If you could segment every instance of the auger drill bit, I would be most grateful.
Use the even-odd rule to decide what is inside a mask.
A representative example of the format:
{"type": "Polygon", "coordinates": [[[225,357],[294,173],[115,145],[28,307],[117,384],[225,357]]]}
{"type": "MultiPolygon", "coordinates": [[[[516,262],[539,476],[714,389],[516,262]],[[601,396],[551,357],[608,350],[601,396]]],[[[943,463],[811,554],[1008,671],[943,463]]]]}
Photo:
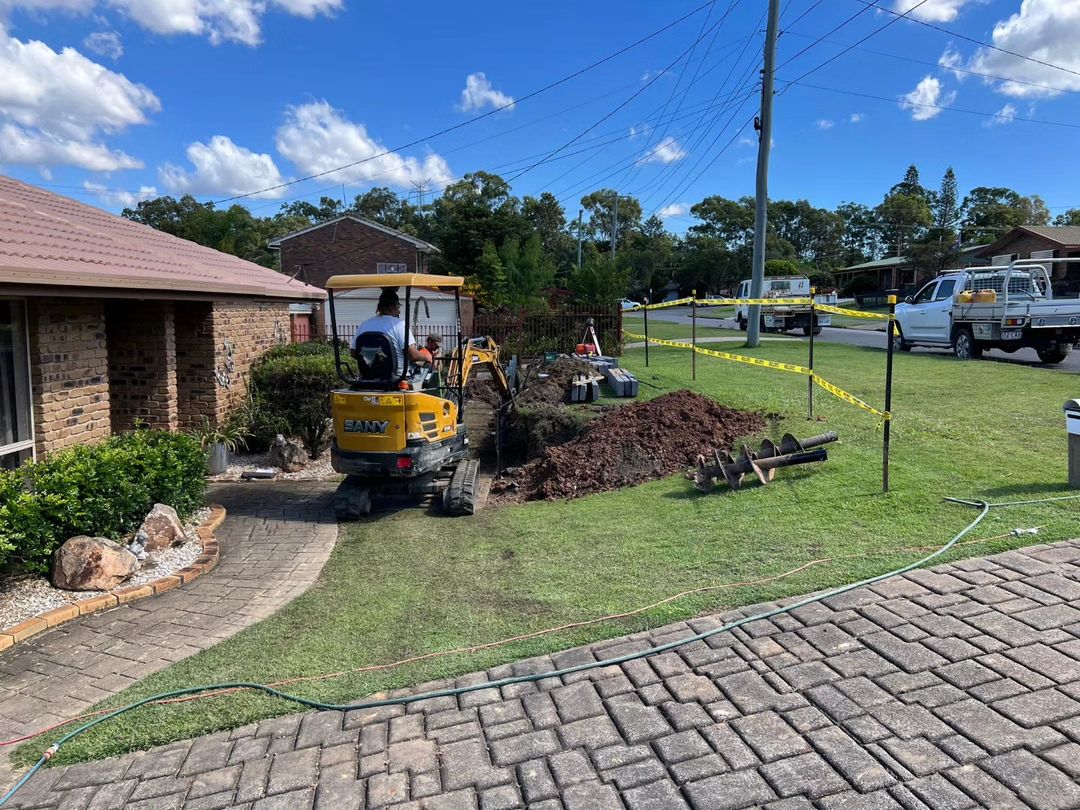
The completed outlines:
{"type": "Polygon", "coordinates": [[[802,441],[788,433],[783,436],[779,445],[767,438],[763,440],[757,453],[744,444],[740,456],[736,458],[721,450],[714,450],[711,459],[699,454],[694,478],[696,488],[703,492],[711,491],[718,480],[723,479],[734,490],[740,489],[746,475],[752,472],[763,485],[774,479],[777,468],[827,460],[827,452],[822,445],[838,440],[838,435],[831,431],[802,441]]]}

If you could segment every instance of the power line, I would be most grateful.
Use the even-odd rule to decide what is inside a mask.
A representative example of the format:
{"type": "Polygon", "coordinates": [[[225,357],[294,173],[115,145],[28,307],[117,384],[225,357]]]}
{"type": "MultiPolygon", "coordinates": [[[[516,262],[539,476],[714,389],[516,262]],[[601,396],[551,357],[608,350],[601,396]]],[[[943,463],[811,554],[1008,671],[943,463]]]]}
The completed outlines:
{"type": "Polygon", "coordinates": [[[220,199],[214,202],[221,203],[249,197],[327,175],[345,169],[412,147],[470,125],[537,96],[584,74],[608,62],[665,32],[710,6],[716,0],[709,0],[670,23],[574,72],[552,82],[517,99],[513,100],[467,120],[414,140],[394,148],[330,169],[242,194],[220,199]]]}
{"type": "MultiPolygon", "coordinates": [[[[982,111],[917,102],[904,99],[902,103],[909,106],[955,112],[1006,121],[1019,121],[1075,129],[1080,129],[1080,124],[1060,121],[1054,121],[1017,116],[1011,116],[998,113],[990,113],[982,111]]],[[[896,98],[891,98],[857,91],[811,84],[799,82],[798,86],[811,89],[894,103],[901,102],[896,98]]],[[[794,81],[781,80],[787,84],[786,88],[795,85],[794,81]]]]}
{"type": "Polygon", "coordinates": [[[854,0],[865,5],[872,5],[884,12],[898,17],[902,17],[922,26],[930,28],[949,35],[1020,59],[1075,75],[1080,77],[1079,71],[1006,49],[977,39],[929,22],[908,16],[910,11],[901,14],[886,7],[879,7],[875,5],[878,0],[854,0]]]}

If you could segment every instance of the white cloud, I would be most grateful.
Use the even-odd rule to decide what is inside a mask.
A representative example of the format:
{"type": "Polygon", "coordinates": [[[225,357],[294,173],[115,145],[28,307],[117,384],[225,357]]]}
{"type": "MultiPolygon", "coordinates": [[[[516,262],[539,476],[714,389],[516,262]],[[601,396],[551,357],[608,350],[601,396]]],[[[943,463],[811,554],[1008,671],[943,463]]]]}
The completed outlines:
{"type": "Polygon", "coordinates": [[[336,171],[327,179],[340,183],[358,184],[377,178],[379,182],[407,189],[413,182],[428,181],[432,187],[440,188],[451,182],[454,178],[445,159],[438,154],[430,154],[424,158],[406,157],[394,152],[382,154],[388,150],[384,145],[369,135],[365,126],[351,121],[325,100],[287,108],[285,122],[276,133],[276,145],[280,154],[294,163],[301,174],[310,175],[328,171],[342,165],[364,161],[341,171],[336,171]]]}
{"type": "Polygon", "coordinates": [[[466,79],[466,85],[461,94],[461,99],[457,109],[463,112],[478,111],[487,106],[497,109],[503,107],[514,109],[514,98],[494,89],[492,85],[483,72],[476,72],[469,75],[466,79]]]}
{"type": "Polygon", "coordinates": [[[865,117],[865,115],[861,113],[852,113],[849,118],[849,123],[859,123],[863,121],[865,117]]]}
{"type": "Polygon", "coordinates": [[[948,22],[954,20],[960,12],[971,0],[928,0],[920,5],[920,0],[896,0],[893,4],[893,10],[899,13],[911,12],[909,16],[915,19],[931,22],[948,22]]]}
{"type": "Polygon", "coordinates": [[[100,143],[100,135],[120,132],[133,125],[147,123],[149,114],[160,110],[160,102],[150,90],[91,60],[72,48],[55,51],[41,41],[20,41],[0,29],[0,101],[0,125],[3,129],[4,143],[0,144],[0,160],[11,165],[51,166],[71,165],[95,171],[142,167],[141,161],[100,143]]]}
{"type": "Polygon", "coordinates": [[[143,201],[159,196],[156,187],[141,185],[138,191],[131,191],[109,188],[101,184],[85,181],[82,185],[86,190],[96,194],[101,201],[112,207],[131,208],[143,201]]]}
{"type": "Polygon", "coordinates": [[[0,0],[0,23],[15,9],[43,12],[55,10],[88,13],[99,7],[112,7],[145,29],[163,35],[206,35],[214,45],[226,41],[234,41],[253,46],[261,43],[261,20],[272,8],[294,16],[310,18],[320,14],[330,14],[342,8],[344,0],[0,0]]]}
{"type": "MultiPolygon", "coordinates": [[[[1074,0],[1023,0],[1018,12],[996,24],[992,34],[992,41],[995,46],[1075,71],[1080,72],[1080,50],[1076,44],[1080,37],[1080,4],[1074,0]]],[[[1003,94],[1016,98],[1052,97],[1063,91],[1080,91],[1080,76],[986,48],[979,48],[968,66],[976,71],[1060,89],[1048,89],[1010,81],[996,83],[996,89],[1003,94]]]]}
{"type": "Polygon", "coordinates": [[[74,166],[89,170],[106,172],[122,169],[142,168],[143,162],[120,151],[111,150],[103,144],[84,140],[65,138],[37,130],[23,128],[10,123],[0,124],[0,164],[31,166],[43,169],[50,166],[74,166]]]}
{"type": "Polygon", "coordinates": [[[1005,105],[995,113],[996,117],[988,119],[984,123],[984,127],[991,127],[1004,125],[1012,123],[1018,114],[1018,109],[1010,103],[1005,105]]]}
{"type": "Polygon", "coordinates": [[[93,32],[84,39],[83,44],[86,49],[101,56],[116,60],[123,55],[123,45],[119,34],[114,31],[93,32]]]}
{"type": "Polygon", "coordinates": [[[930,120],[940,114],[942,108],[947,107],[956,99],[956,91],[945,92],[941,81],[935,77],[928,75],[919,82],[914,90],[904,95],[899,103],[902,109],[911,110],[913,120],[920,121],[930,120]]]}
{"type": "Polygon", "coordinates": [[[673,136],[666,136],[655,146],[649,150],[647,154],[641,157],[637,162],[642,165],[653,164],[668,165],[679,161],[686,157],[687,152],[673,136]]]}
{"type": "MultiPolygon", "coordinates": [[[[186,151],[187,158],[196,169],[192,172],[167,162],[158,170],[162,183],[173,192],[207,196],[245,194],[255,190],[281,184],[284,180],[270,155],[257,153],[237,145],[227,136],[215,135],[208,144],[197,142],[190,144],[186,151]]],[[[273,199],[282,197],[284,190],[280,188],[252,195],[253,198],[273,199]]]]}
{"type": "Polygon", "coordinates": [[[737,145],[740,147],[750,147],[756,145],[758,141],[747,136],[743,136],[739,138],[737,145]]]}
{"type": "Polygon", "coordinates": [[[828,130],[833,128],[835,124],[834,121],[827,119],[819,119],[815,121],[815,125],[818,129],[823,130],[828,130]]]}
{"type": "Polygon", "coordinates": [[[666,206],[659,211],[659,216],[663,219],[674,217],[682,217],[690,212],[690,205],[685,203],[673,203],[666,206]]]}
{"type": "Polygon", "coordinates": [[[962,81],[969,74],[957,69],[963,66],[963,56],[956,50],[950,44],[939,58],[938,65],[945,69],[950,71],[958,81],[962,81]]]}

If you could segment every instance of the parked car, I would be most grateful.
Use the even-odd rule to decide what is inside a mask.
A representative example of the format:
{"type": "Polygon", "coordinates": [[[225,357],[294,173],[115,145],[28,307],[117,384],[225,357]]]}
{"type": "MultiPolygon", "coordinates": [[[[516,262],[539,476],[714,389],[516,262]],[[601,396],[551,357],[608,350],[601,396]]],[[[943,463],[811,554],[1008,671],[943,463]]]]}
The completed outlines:
{"type": "MultiPolygon", "coordinates": [[[[801,328],[803,335],[820,334],[822,327],[831,326],[831,315],[827,313],[815,314],[812,325],[809,306],[795,305],[773,305],[761,307],[761,326],[764,331],[785,332],[801,328]]],[[[811,284],[806,276],[784,276],[780,277],[765,277],[763,287],[763,298],[802,298],[810,296],[811,284]]],[[[748,327],[749,305],[741,304],[736,307],[736,320],[740,329],[746,331],[748,327]]],[[[751,279],[741,281],[736,295],[738,299],[750,299],[751,279]]],[[[816,300],[824,304],[836,305],[836,296],[834,292],[819,294],[816,300]]]]}
{"type": "Polygon", "coordinates": [[[642,304],[629,298],[625,298],[620,300],[621,309],[624,311],[633,309],[642,306],[642,304]]]}

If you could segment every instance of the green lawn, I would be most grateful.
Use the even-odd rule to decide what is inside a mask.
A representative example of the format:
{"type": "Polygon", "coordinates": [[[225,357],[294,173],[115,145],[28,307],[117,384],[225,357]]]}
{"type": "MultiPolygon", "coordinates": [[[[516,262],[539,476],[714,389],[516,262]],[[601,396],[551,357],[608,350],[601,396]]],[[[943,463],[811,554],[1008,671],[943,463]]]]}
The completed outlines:
{"type": "MultiPolygon", "coordinates": [[[[627,490],[570,501],[490,509],[470,518],[440,518],[408,510],[347,527],[315,588],[269,619],[128,689],[109,705],[192,684],[236,679],[266,681],[341,670],[499,638],[633,608],[692,587],[760,579],[826,556],[838,559],[770,584],[699,594],[640,616],[469,655],[457,655],[378,674],[355,675],[293,687],[298,694],[327,701],[354,700],[377,691],[412,685],[730,607],[813,591],[888,570],[920,556],[902,547],[942,544],[975,516],[974,510],[941,502],[944,495],[1001,499],[1058,495],[1065,491],[1066,445],[1061,404],[1075,393],[1075,376],[997,363],[964,362],[937,356],[897,355],[891,494],[881,495],[881,427],[873,417],[818,390],[816,396],[817,422],[805,420],[806,378],[699,356],[696,382],[689,381],[689,357],[684,350],[656,348],[646,369],[641,351],[627,352],[623,363],[643,380],[642,398],[688,386],[731,406],[784,415],[773,434],[791,431],[801,437],[831,429],[841,434],[826,464],[780,471],[775,484],[701,495],[680,475],[627,490]]],[[[71,743],[57,757],[61,762],[100,757],[238,725],[298,708],[255,695],[241,694],[174,706],[142,708],[71,743]]],[[[879,351],[819,343],[816,367],[829,380],[878,406],[882,400],[885,355],[879,351]]],[[[994,510],[974,536],[987,539],[1018,527],[1043,526],[1038,543],[1077,536],[1076,504],[994,510]]],[[[772,342],[748,353],[802,365],[807,348],[800,343],[772,342]]],[[[992,541],[956,550],[953,557],[997,551],[1029,540],[992,541]]],[[[24,746],[17,755],[25,764],[54,737],[24,746]]]]}
{"type": "MultiPolygon", "coordinates": [[[[649,323],[649,337],[668,340],[689,339],[692,333],[692,325],[666,322],[650,316],[649,323]]],[[[697,324],[697,337],[742,337],[743,333],[738,330],[711,326],[708,321],[702,321],[697,324]]],[[[644,334],[644,322],[641,316],[623,316],[623,328],[637,334],[644,334]]]]}

